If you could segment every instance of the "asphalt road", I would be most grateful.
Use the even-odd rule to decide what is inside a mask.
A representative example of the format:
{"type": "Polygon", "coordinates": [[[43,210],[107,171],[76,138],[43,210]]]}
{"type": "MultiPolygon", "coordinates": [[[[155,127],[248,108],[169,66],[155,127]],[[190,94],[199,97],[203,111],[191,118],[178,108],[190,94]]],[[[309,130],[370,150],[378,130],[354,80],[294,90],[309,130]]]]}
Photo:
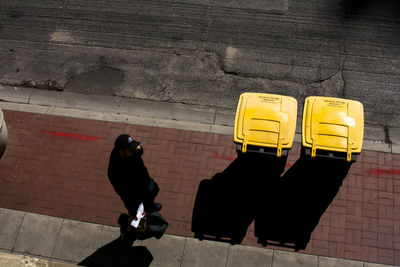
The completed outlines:
{"type": "Polygon", "coordinates": [[[53,90],[61,90],[85,94],[106,95],[174,102],[235,110],[239,94],[246,91],[275,93],[293,96],[298,99],[300,114],[304,98],[310,95],[333,96],[359,100],[364,104],[366,124],[381,127],[399,127],[400,123],[400,19],[400,3],[396,0],[275,0],[267,1],[201,0],[118,0],[114,1],[94,0],[12,0],[1,0],[0,5],[0,84],[22,86],[53,90]]]}

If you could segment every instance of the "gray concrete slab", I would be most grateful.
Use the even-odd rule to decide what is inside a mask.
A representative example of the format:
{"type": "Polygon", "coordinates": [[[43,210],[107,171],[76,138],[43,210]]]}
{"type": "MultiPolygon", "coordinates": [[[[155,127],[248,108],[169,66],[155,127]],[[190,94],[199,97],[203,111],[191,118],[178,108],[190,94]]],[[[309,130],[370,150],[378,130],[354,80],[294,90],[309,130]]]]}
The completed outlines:
{"type": "Polygon", "coordinates": [[[276,267],[289,267],[287,266],[294,267],[317,267],[318,265],[318,258],[317,256],[298,253],[287,252],[285,251],[274,250],[273,261],[273,266],[276,267]]]}
{"type": "Polygon", "coordinates": [[[69,267],[76,266],[75,264],[71,264],[63,262],[55,261],[49,261],[49,263],[48,267],[69,267]]]}
{"type": "Polygon", "coordinates": [[[185,130],[197,131],[206,132],[210,132],[210,130],[212,126],[211,124],[207,124],[190,122],[182,121],[166,120],[154,118],[129,117],[128,118],[127,122],[133,124],[152,126],[159,127],[167,128],[171,128],[185,130]]]}
{"type": "Polygon", "coordinates": [[[227,262],[226,267],[241,267],[256,266],[271,267],[272,265],[273,254],[273,250],[269,249],[249,247],[238,245],[231,246],[229,248],[227,262]]]}
{"type": "Polygon", "coordinates": [[[107,112],[131,115],[141,117],[167,119],[182,121],[187,121],[205,123],[214,123],[215,112],[214,109],[210,109],[173,103],[134,99],[128,99],[119,97],[92,95],[85,95],[68,92],[59,92],[40,90],[34,90],[31,96],[29,103],[35,105],[51,106],[62,107],[71,109],[88,110],[102,112],[107,112]],[[59,97],[61,93],[63,97],[59,97]]]}
{"type": "Polygon", "coordinates": [[[120,231],[118,227],[106,226],[105,224],[102,228],[101,235],[100,233],[99,241],[97,247],[99,248],[111,242],[116,239],[120,236],[120,231]]]}
{"type": "MultiPolygon", "coordinates": [[[[67,92],[58,92],[35,89],[23,88],[18,88],[17,93],[24,97],[31,93],[29,105],[20,103],[1,102],[2,109],[6,109],[53,115],[121,122],[140,125],[161,127],[233,135],[234,112],[227,110],[220,110],[216,111],[212,108],[203,108],[191,105],[144,100],[132,99],[127,99],[119,97],[107,96],[90,96],[67,92]]],[[[397,148],[392,149],[389,145],[385,143],[385,134],[382,127],[366,125],[364,135],[363,149],[391,153],[399,153],[397,148]]],[[[395,144],[400,143],[400,129],[391,127],[389,130],[389,137],[395,144]]],[[[298,116],[296,128],[295,142],[301,142],[301,116],[298,116]]],[[[10,86],[8,89],[0,92],[3,96],[9,94],[11,100],[16,94],[10,86]]]]}
{"type": "Polygon", "coordinates": [[[391,128],[393,127],[389,128],[389,135],[390,141],[391,141],[395,144],[396,144],[400,145],[400,128],[391,128]]]}
{"type": "Polygon", "coordinates": [[[297,116],[296,125],[295,133],[300,134],[301,134],[302,130],[302,118],[301,116],[297,116]]]}
{"type": "Polygon", "coordinates": [[[294,142],[301,143],[302,143],[301,134],[296,133],[294,137],[294,142]]]}
{"type": "Polygon", "coordinates": [[[234,127],[230,126],[213,125],[211,125],[211,131],[209,132],[219,134],[233,135],[234,127]]]}
{"type": "Polygon", "coordinates": [[[52,258],[71,261],[79,262],[94,252],[97,248],[98,243],[102,228],[102,225],[87,223],[76,221],[68,220],[64,220],[58,239],[53,252],[52,258]]]}
{"type": "Polygon", "coordinates": [[[121,104],[118,99],[110,96],[99,96],[81,95],[74,93],[69,93],[65,93],[65,95],[63,103],[63,107],[66,107],[72,109],[86,110],[107,112],[118,113],[128,113],[133,111],[130,109],[125,105],[121,104]]]}
{"type": "Polygon", "coordinates": [[[48,106],[52,106],[65,107],[65,105],[63,105],[64,98],[66,94],[66,93],[61,92],[57,91],[37,90],[34,91],[33,90],[29,100],[29,104],[35,105],[48,106]]]}
{"type": "Polygon", "coordinates": [[[205,241],[200,241],[196,239],[187,238],[183,254],[182,263],[182,267],[207,266],[225,266],[226,264],[229,246],[229,243],[223,243],[211,241],[203,240],[205,241]]]}
{"type": "Polygon", "coordinates": [[[207,108],[203,108],[190,105],[185,105],[177,103],[172,103],[152,101],[140,100],[126,100],[126,105],[129,109],[133,109],[135,115],[145,117],[152,117],[164,119],[169,119],[181,121],[188,121],[193,122],[206,123],[210,124],[214,123],[215,109],[207,108]]]}
{"type": "Polygon", "coordinates": [[[22,255],[15,254],[5,253],[0,252],[0,266],[3,267],[26,267],[30,266],[41,267],[48,267],[49,265],[48,261],[34,257],[22,255]]]}
{"type": "Polygon", "coordinates": [[[15,254],[10,253],[0,252],[0,266],[3,267],[66,267],[77,266],[72,264],[48,259],[35,257],[27,255],[15,254]]]}
{"type": "Polygon", "coordinates": [[[15,244],[15,251],[40,256],[51,257],[54,247],[56,244],[63,220],[64,219],[59,218],[35,214],[27,213],[22,223],[19,234],[17,240],[15,244]]]}
{"type": "Polygon", "coordinates": [[[329,257],[325,257],[319,256],[318,262],[318,266],[321,267],[336,267],[340,266],[353,267],[363,267],[363,263],[362,261],[358,261],[343,259],[333,258],[329,257]]]}
{"type": "MultiPolygon", "coordinates": [[[[38,105],[32,105],[2,102],[1,105],[2,109],[8,110],[37,113],[42,114],[80,118],[108,121],[119,122],[131,124],[150,126],[170,128],[176,129],[197,131],[206,132],[211,132],[211,124],[207,124],[183,121],[179,121],[163,119],[138,117],[124,114],[110,113],[82,110],[65,108],[55,107],[46,107],[38,105]]],[[[223,132],[218,132],[218,128],[215,133],[225,133],[223,132]]],[[[223,131],[225,126],[221,126],[223,131]]]]}
{"type": "Polygon", "coordinates": [[[217,125],[230,126],[234,126],[235,120],[235,111],[231,111],[233,112],[216,112],[214,125],[215,124],[217,125]]]}
{"type": "Polygon", "coordinates": [[[34,105],[24,104],[17,103],[1,102],[1,108],[4,110],[10,110],[24,112],[28,112],[42,114],[47,114],[51,108],[50,107],[46,107],[34,105]]]}
{"type": "Polygon", "coordinates": [[[392,265],[379,264],[375,263],[365,262],[364,263],[363,267],[391,267],[392,265]]]}
{"type": "Polygon", "coordinates": [[[4,86],[0,85],[0,99],[1,101],[5,101],[19,103],[28,103],[30,98],[32,94],[32,89],[23,88],[10,86],[4,86]]]}
{"type": "Polygon", "coordinates": [[[364,128],[364,135],[365,139],[369,140],[380,141],[385,142],[385,133],[383,127],[374,127],[366,125],[364,128]]]}
{"type": "MultiPolygon", "coordinates": [[[[143,241],[136,241],[133,246],[146,246],[154,258],[151,266],[224,266],[228,267],[237,266],[272,266],[276,267],[285,266],[312,266],[331,267],[335,266],[362,267],[390,267],[388,265],[309,255],[305,254],[236,245],[232,246],[226,243],[207,241],[199,241],[192,238],[166,235],[159,240],[153,238],[143,241]]],[[[29,266],[35,266],[66,267],[81,260],[94,252],[97,248],[114,240],[119,234],[119,228],[76,221],[65,220],[59,238],[54,248],[53,259],[35,254],[37,250],[11,253],[11,249],[0,248],[0,267],[29,266]],[[33,255],[23,255],[27,252],[33,255]]],[[[0,208],[0,225],[7,225],[6,217],[14,223],[19,220],[24,227],[21,226],[20,236],[29,230],[25,226],[30,222],[29,228],[41,222],[45,225],[37,227],[41,229],[48,225],[52,228],[55,218],[49,216],[26,213],[26,217],[23,221],[23,212],[0,208]]],[[[37,234],[29,240],[38,237],[37,242],[43,242],[43,237],[37,234]]],[[[9,236],[0,233],[0,243],[9,236]]],[[[22,243],[23,238],[17,237],[22,243]]]]}
{"type": "Polygon", "coordinates": [[[400,145],[392,145],[392,148],[391,153],[398,154],[400,154],[400,145]]]}
{"type": "Polygon", "coordinates": [[[364,140],[362,148],[362,150],[369,150],[388,153],[392,152],[392,147],[388,144],[386,144],[382,142],[377,142],[369,140],[364,140]]]}
{"type": "Polygon", "coordinates": [[[2,208],[0,208],[0,226],[1,224],[0,231],[0,248],[7,250],[13,250],[16,241],[18,236],[21,225],[25,215],[25,212],[20,211],[16,211],[2,208]]]}
{"type": "Polygon", "coordinates": [[[182,257],[185,245],[186,239],[185,237],[174,236],[168,235],[164,235],[161,239],[157,240],[158,239],[153,238],[143,241],[135,241],[134,246],[145,246],[151,253],[153,257],[153,261],[151,266],[165,266],[167,267],[182,266],[182,257]]]}

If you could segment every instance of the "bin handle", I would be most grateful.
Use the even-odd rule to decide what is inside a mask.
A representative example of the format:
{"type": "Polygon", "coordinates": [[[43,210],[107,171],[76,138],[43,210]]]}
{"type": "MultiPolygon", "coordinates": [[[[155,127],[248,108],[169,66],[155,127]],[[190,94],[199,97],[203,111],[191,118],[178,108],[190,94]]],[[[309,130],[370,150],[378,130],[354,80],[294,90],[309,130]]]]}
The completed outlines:
{"type": "Polygon", "coordinates": [[[282,114],[280,114],[280,118],[279,125],[279,131],[277,147],[277,157],[280,158],[282,153],[282,127],[283,129],[282,124],[282,119],[283,121],[282,117],[284,117],[284,115],[282,114]]]}
{"type": "Polygon", "coordinates": [[[313,126],[312,132],[314,132],[313,136],[312,137],[312,141],[313,139],[312,144],[311,153],[311,157],[314,158],[316,157],[317,144],[318,130],[317,132],[318,124],[319,123],[314,123],[313,126]]]}
{"type": "Polygon", "coordinates": [[[277,157],[280,158],[282,153],[282,146],[281,131],[279,134],[277,148],[277,157]]]}
{"type": "Polygon", "coordinates": [[[311,152],[311,157],[314,158],[316,157],[316,142],[313,142],[311,152]]]}
{"type": "Polygon", "coordinates": [[[351,162],[351,154],[352,156],[351,148],[351,144],[353,143],[351,139],[352,138],[348,138],[347,151],[347,162],[351,162]]]}
{"type": "Polygon", "coordinates": [[[282,153],[282,146],[279,145],[277,149],[277,157],[280,158],[282,153]]]}
{"type": "Polygon", "coordinates": [[[247,150],[247,143],[246,138],[243,142],[242,149],[242,153],[245,154],[247,150]]]}

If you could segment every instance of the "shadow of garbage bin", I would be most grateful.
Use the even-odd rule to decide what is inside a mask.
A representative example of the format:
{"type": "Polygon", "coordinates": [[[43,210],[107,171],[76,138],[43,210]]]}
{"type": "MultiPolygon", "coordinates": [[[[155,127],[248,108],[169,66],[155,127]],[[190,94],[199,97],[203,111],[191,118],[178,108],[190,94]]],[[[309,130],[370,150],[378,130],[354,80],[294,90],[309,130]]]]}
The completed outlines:
{"type": "Polygon", "coordinates": [[[239,155],[223,172],[215,174],[211,179],[205,179],[200,182],[194,206],[192,217],[192,230],[196,238],[229,242],[232,244],[240,244],[245,236],[248,228],[254,219],[259,208],[258,203],[262,202],[269,206],[270,205],[269,198],[277,186],[281,174],[284,170],[287,161],[287,157],[278,158],[274,155],[262,154],[253,154],[249,153],[239,155]]]}
{"type": "Polygon", "coordinates": [[[269,244],[288,247],[294,247],[296,251],[306,248],[312,233],[324,213],[338,192],[351,166],[351,162],[347,162],[343,159],[323,158],[313,158],[305,156],[301,156],[299,160],[284,174],[275,191],[274,204],[268,206],[262,203],[257,210],[255,221],[255,235],[258,239],[258,243],[265,245],[269,244]],[[270,208],[264,210],[262,206],[270,208]]]}
{"type": "Polygon", "coordinates": [[[305,249],[318,222],[338,192],[350,168],[352,163],[341,159],[319,157],[315,158],[302,155],[288,171],[282,176],[287,161],[286,157],[278,158],[274,155],[268,155],[247,153],[240,155],[222,172],[216,174],[210,179],[201,180],[197,193],[192,216],[192,230],[196,238],[228,242],[232,244],[240,244],[245,236],[250,223],[255,220],[255,234],[259,243],[265,246],[268,244],[277,246],[290,247],[296,250],[305,249]]]}

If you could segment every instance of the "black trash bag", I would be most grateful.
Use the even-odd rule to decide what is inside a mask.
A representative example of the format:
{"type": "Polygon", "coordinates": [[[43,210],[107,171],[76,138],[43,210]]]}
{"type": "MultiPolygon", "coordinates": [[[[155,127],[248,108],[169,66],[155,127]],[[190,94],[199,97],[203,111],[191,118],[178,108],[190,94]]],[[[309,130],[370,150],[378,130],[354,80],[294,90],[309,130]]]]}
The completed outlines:
{"type": "Polygon", "coordinates": [[[154,211],[148,215],[146,215],[146,221],[147,227],[146,225],[145,231],[137,233],[137,238],[140,240],[144,240],[153,237],[160,239],[164,234],[165,233],[168,226],[168,222],[163,218],[159,212],[155,211],[154,211]]]}

